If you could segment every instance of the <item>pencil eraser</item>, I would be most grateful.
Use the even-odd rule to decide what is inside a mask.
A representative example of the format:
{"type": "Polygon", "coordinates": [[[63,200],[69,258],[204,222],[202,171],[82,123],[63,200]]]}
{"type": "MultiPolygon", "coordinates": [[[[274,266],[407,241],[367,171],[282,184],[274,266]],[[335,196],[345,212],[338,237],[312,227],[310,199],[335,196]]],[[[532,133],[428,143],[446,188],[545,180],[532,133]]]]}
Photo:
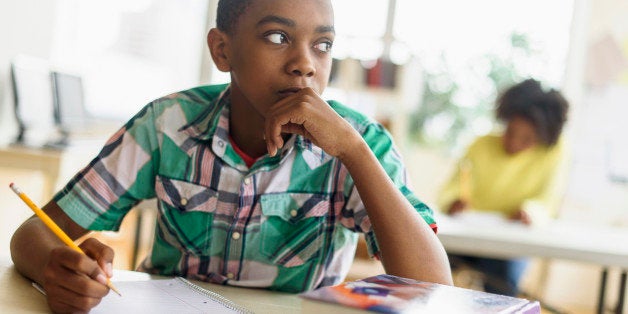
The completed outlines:
{"type": "Polygon", "coordinates": [[[9,188],[12,188],[14,184],[12,181],[9,186],[11,187],[9,188]]]}

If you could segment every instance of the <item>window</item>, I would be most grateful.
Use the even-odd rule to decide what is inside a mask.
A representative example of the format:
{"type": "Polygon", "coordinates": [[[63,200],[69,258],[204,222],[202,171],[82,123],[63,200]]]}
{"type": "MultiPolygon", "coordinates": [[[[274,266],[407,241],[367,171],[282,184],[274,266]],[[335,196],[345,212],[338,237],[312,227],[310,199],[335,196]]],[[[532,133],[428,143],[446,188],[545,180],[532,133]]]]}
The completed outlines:
{"type": "Polygon", "coordinates": [[[87,111],[94,116],[126,120],[150,101],[167,93],[189,88],[198,84],[200,77],[202,53],[205,47],[208,1],[202,0],[151,0],[131,1],[61,0],[58,5],[56,26],[51,57],[52,63],[64,69],[81,75],[85,85],[87,111]]]}
{"type": "Polygon", "coordinates": [[[333,49],[333,54],[335,58],[351,58],[363,60],[375,60],[381,56],[384,48],[382,40],[386,30],[386,20],[388,8],[388,1],[376,0],[334,0],[333,4],[335,16],[336,39],[333,49]]]}
{"type": "Polygon", "coordinates": [[[565,69],[574,0],[546,1],[539,0],[523,1],[484,0],[474,1],[457,1],[453,0],[433,1],[397,0],[397,6],[394,33],[396,40],[404,44],[421,63],[425,82],[423,98],[410,122],[411,131],[417,139],[427,144],[444,145],[459,149],[476,136],[490,131],[494,126],[492,115],[494,100],[502,89],[524,78],[533,77],[560,90],[565,69]]]}
{"type": "Polygon", "coordinates": [[[335,10],[337,38],[334,48],[334,57],[340,59],[350,58],[365,61],[371,61],[383,57],[406,68],[406,76],[410,72],[420,72],[419,79],[400,93],[407,96],[416,93],[415,110],[409,121],[410,131],[421,143],[460,148],[472,138],[493,128],[492,110],[495,97],[501,89],[523,78],[532,76],[556,88],[561,88],[565,69],[573,9],[573,0],[544,1],[540,0],[522,1],[504,0],[455,1],[380,0],[360,1],[337,0],[332,2],[335,10]],[[387,21],[389,5],[393,6],[392,21],[387,21]]]}

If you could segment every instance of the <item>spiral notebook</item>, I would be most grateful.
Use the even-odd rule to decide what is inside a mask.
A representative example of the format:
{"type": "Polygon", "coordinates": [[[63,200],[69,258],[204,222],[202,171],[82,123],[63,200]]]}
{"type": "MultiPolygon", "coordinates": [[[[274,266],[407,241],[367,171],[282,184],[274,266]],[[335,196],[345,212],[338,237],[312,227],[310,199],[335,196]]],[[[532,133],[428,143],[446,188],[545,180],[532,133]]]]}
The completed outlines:
{"type": "Polygon", "coordinates": [[[110,292],[90,313],[207,313],[253,313],[249,310],[240,306],[220,295],[192,283],[183,278],[178,278],[137,281],[123,281],[115,282],[116,287],[122,292],[122,297],[110,292]]]}

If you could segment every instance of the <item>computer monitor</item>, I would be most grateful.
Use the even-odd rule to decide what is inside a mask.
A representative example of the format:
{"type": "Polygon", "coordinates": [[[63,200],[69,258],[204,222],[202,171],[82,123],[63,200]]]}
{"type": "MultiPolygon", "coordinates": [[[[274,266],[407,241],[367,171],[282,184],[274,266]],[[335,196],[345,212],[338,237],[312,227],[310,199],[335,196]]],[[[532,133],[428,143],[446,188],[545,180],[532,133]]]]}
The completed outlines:
{"type": "Polygon", "coordinates": [[[56,133],[56,128],[54,118],[54,108],[49,66],[45,61],[32,57],[22,56],[18,56],[11,62],[11,80],[13,87],[15,114],[19,127],[19,131],[17,142],[24,144],[38,146],[50,141],[52,136],[56,133]]]}
{"type": "Polygon", "coordinates": [[[73,74],[56,71],[51,72],[54,105],[55,121],[64,134],[83,129],[87,126],[87,112],[85,108],[83,82],[81,77],[73,74]]]}

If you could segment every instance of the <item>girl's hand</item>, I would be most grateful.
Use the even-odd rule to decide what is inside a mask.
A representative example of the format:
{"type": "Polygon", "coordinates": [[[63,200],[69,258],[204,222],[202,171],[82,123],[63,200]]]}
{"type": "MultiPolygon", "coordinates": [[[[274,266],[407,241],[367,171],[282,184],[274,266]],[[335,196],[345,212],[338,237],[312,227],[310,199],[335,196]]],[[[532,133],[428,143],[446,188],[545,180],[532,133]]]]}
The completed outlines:
{"type": "Polygon", "coordinates": [[[526,225],[530,225],[532,221],[530,216],[525,210],[519,209],[513,213],[509,216],[509,219],[512,220],[519,221],[526,225]]]}
{"type": "Polygon", "coordinates": [[[468,208],[468,204],[462,200],[460,198],[452,203],[447,211],[447,214],[450,215],[455,215],[462,212],[468,208]]]}
{"type": "Polygon", "coordinates": [[[352,144],[362,140],[358,133],[340,116],[311,88],[303,88],[298,92],[285,98],[271,106],[266,116],[265,135],[269,155],[274,156],[284,144],[282,133],[292,133],[302,135],[324,150],[327,154],[341,158],[351,150],[352,144]]]}

